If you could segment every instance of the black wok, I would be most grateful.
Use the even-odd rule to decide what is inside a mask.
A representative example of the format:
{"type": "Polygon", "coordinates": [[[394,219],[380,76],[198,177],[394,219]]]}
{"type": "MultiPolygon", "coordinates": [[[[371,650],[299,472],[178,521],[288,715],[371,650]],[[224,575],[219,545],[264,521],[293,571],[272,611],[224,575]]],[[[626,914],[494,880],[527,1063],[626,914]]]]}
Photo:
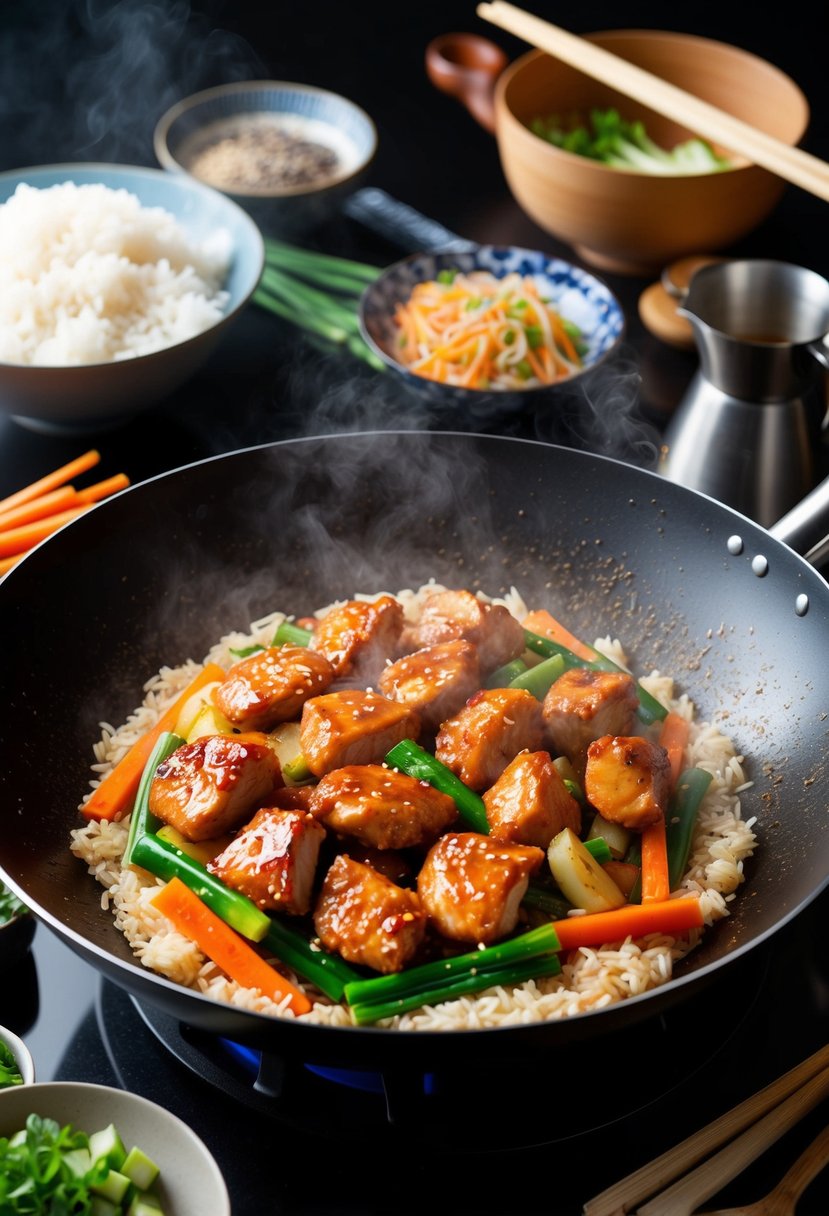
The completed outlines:
{"type": "Polygon", "coordinates": [[[518,1059],[609,1033],[705,991],[716,1001],[715,979],[797,915],[826,886],[829,867],[826,758],[829,721],[829,587],[811,565],[765,530],[701,495],[614,460],[529,441],[450,433],[386,432],[294,440],[214,458],[141,483],[99,506],[43,544],[0,584],[0,629],[6,645],[0,680],[0,875],[65,942],[116,984],[193,1026],[322,1063],[384,1065],[518,1059]],[[163,665],[202,658],[217,637],[278,607],[301,614],[359,590],[413,588],[432,576],[451,585],[479,586],[492,595],[515,584],[531,603],[546,604],[585,637],[609,633],[623,640],[635,669],[672,672],[706,719],[721,712],[755,783],[743,798],[744,815],[757,817],[760,845],[730,916],[710,931],[670,984],[602,1011],[539,1026],[445,1034],[396,1034],[378,1029],[329,1029],[276,1020],[219,1005],[142,969],[100,905],[101,889],[68,849],[101,720],[119,724],[140,700],[143,682],[163,665]]]}

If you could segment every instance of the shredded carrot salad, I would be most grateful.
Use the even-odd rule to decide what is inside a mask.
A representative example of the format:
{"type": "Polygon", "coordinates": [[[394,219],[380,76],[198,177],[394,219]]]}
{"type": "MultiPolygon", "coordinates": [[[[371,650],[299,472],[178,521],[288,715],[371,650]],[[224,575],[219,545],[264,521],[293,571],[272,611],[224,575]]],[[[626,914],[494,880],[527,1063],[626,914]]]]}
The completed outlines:
{"type": "Polygon", "coordinates": [[[549,385],[572,375],[583,367],[578,328],[566,320],[542,297],[535,279],[515,273],[499,278],[485,271],[467,273],[442,271],[438,279],[417,284],[406,304],[399,304],[394,317],[399,331],[398,357],[412,373],[451,385],[476,389],[511,390],[549,385]]]}

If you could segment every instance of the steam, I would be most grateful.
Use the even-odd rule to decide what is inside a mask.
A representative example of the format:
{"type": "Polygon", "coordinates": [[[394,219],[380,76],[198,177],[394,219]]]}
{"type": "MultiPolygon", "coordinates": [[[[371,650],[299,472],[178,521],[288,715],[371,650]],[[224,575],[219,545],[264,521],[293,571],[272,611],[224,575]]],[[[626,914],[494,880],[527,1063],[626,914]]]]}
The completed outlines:
{"type": "Polygon", "coordinates": [[[269,74],[249,44],[232,32],[218,28],[210,14],[193,14],[188,0],[118,0],[38,0],[38,4],[17,7],[16,19],[0,41],[0,77],[3,81],[0,109],[7,169],[29,164],[84,160],[157,165],[151,141],[155,124],[167,108],[188,94],[217,83],[262,77],[269,74]]]}

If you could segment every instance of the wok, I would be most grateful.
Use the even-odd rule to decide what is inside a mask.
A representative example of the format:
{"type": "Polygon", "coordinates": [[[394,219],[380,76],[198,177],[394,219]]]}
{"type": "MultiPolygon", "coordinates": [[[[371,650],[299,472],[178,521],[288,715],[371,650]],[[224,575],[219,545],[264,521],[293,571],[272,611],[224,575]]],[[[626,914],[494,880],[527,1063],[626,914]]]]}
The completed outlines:
{"type": "Polygon", "coordinates": [[[332,1066],[438,1065],[475,1057],[505,1063],[610,1033],[695,996],[716,1000],[716,978],[767,941],[821,892],[829,874],[829,819],[826,808],[829,585],[791,548],[731,509],[646,471],[606,458],[532,441],[453,433],[381,432],[291,440],[209,459],[138,484],[92,510],[41,545],[0,583],[0,629],[7,643],[0,678],[0,875],[60,938],[111,981],[190,1026],[332,1066]],[[587,638],[609,633],[625,642],[634,669],[671,671],[696,702],[701,718],[722,714],[755,783],[743,798],[744,815],[757,817],[760,845],[729,916],[710,931],[668,985],[600,1011],[541,1025],[435,1034],[310,1027],[221,1006],[143,969],[100,906],[101,889],[68,850],[101,721],[119,724],[140,701],[142,684],[162,666],[202,658],[217,637],[278,607],[300,615],[357,591],[415,587],[433,576],[448,585],[478,587],[493,595],[515,584],[531,603],[544,604],[587,638]]]}

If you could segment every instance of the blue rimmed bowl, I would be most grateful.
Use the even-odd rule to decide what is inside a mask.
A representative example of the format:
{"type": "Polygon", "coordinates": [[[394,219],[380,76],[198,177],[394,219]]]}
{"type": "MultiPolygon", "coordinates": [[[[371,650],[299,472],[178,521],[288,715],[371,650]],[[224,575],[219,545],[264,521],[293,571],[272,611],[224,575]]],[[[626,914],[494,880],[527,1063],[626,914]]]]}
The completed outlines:
{"type": "Polygon", "coordinates": [[[198,158],[211,145],[242,130],[282,130],[330,150],[336,155],[337,166],[310,184],[277,183],[263,179],[260,184],[232,185],[229,178],[211,176],[203,179],[245,209],[265,232],[273,236],[294,237],[320,224],[332,216],[347,196],[363,181],[377,149],[377,129],[367,113],[345,97],[317,87],[280,81],[252,81],[231,83],[207,89],[179,101],[160,118],[154,132],[154,150],[160,165],[167,171],[199,177],[198,158]]]}
{"type": "Polygon", "coordinates": [[[608,362],[625,338],[626,324],[622,306],[604,282],[587,271],[543,252],[514,247],[484,245],[464,250],[449,250],[414,254],[387,268],[364,292],[360,307],[361,335],[375,354],[413,389],[439,403],[475,409],[489,404],[515,410],[549,401],[608,362]],[[431,380],[414,372],[397,357],[399,331],[394,317],[398,305],[405,303],[418,283],[432,281],[448,270],[464,273],[484,271],[501,278],[513,272],[534,279],[542,296],[549,300],[562,317],[579,327],[583,349],[583,367],[577,372],[553,384],[506,391],[458,387],[431,380]]]}

